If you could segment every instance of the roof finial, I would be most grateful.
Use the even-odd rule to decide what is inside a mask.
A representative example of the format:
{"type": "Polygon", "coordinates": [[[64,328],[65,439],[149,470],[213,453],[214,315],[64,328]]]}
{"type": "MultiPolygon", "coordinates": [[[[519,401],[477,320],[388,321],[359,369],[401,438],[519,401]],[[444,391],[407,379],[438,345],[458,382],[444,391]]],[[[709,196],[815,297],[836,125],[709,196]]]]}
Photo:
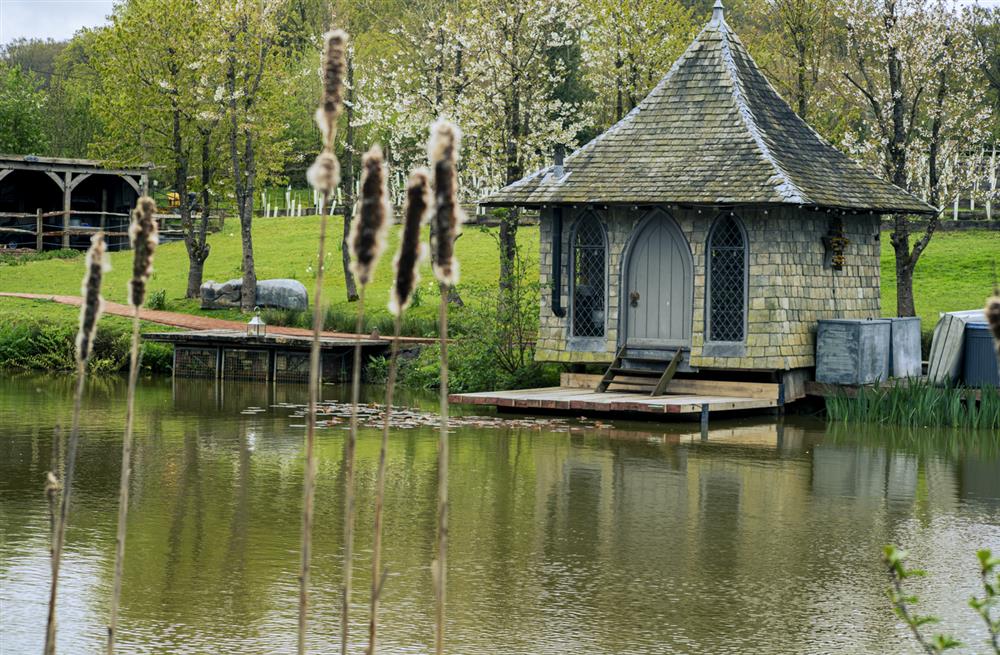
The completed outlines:
{"type": "Polygon", "coordinates": [[[724,6],[721,0],[716,0],[713,6],[712,23],[720,23],[724,22],[724,6]]]}

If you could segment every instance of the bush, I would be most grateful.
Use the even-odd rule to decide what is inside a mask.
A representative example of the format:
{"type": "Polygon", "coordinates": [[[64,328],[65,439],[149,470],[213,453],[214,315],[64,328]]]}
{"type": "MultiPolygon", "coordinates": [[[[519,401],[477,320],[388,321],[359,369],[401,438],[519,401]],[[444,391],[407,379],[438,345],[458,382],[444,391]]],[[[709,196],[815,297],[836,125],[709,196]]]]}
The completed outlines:
{"type": "MultiPolygon", "coordinates": [[[[37,320],[0,324],[0,369],[19,370],[73,371],[76,367],[75,356],[75,343],[77,328],[75,323],[37,320]]],[[[91,373],[116,373],[128,369],[131,334],[130,325],[118,322],[112,323],[102,322],[98,329],[89,366],[91,373]]],[[[170,372],[172,365],[172,348],[166,344],[143,343],[142,368],[149,372],[170,372]]]]}
{"type": "Polygon", "coordinates": [[[160,289],[151,292],[146,300],[145,307],[152,310],[166,310],[166,289],[160,289]]]}
{"type": "MultiPolygon", "coordinates": [[[[519,256],[515,262],[512,279],[501,287],[462,287],[465,305],[453,309],[451,315],[449,357],[449,390],[457,392],[467,392],[558,385],[558,367],[551,365],[544,365],[534,361],[535,344],[538,328],[539,283],[527,275],[524,261],[519,256]]],[[[401,384],[412,387],[434,388],[440,385],[439,345],[423,347],[416,357],[401,359],[399,375],[401,384]]]]}

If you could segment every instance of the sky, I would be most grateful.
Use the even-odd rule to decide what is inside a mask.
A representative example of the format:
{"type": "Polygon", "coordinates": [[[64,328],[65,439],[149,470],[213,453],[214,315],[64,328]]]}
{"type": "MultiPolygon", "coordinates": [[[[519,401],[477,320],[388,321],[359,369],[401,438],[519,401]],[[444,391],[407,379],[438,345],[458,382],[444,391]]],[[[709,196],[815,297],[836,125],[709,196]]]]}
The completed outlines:
{"type": "MultiPolygon", "coordinates": [[[[111,13],[114,0],[0,0],[0,46],[20,37],[64,40],[69,38],[78,30],[84,27],[94,27],[105,24],[107,15],[111,13]]],[[[962,4],[978,4],[986,6],[1000,6],[1000,0],[961,0],[962,4]]]]}
{"type": "Polygon", "coordinates": [[[0,45],[5,44],[18,37],[63,40],[70,38],[78,30],[84,27],[94,27],[105,24],[113,6],[113,0],[0,0],[0,45]]]}

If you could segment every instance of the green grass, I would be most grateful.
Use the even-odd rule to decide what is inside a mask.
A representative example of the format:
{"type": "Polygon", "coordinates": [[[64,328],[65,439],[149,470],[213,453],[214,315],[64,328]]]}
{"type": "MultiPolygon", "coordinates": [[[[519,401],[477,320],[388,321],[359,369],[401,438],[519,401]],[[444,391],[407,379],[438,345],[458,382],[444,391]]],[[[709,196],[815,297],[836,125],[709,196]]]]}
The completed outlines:
{"type": "MultiPolygon", "coordinates": [[[[993,284],[993,263],[1000,253],[1000,231],[977,230],[965,232],[937,233],[918,264],[914,282],[917,309],[925,333],[932,331],[940,312],[981,307],[993,284]]],[[[314,282],[315,246],[318,227],[317,217],[256,219],[253,232],[258,278],[290,278],[302,281],[312,295],[314,282]]],[[[78,294],[82,269],[81,260],[56,258],[11,265],[0,262],[0,291],[69,294],[78,294]]],[[[182,242],[163,244],[156,255],[156,269],[149,288],[166,290],[166,309],[239,320],[240,313],[232,310],[200,311],[197,300],[185,300],[187,257],[182,242]]],[[[495,285],[498,278],[498,254],[495,230],[469,226],[455,246],[462,265],[462,285],[495,285]]],[[[350,321],[355,305],[346,301],[340,251],[340,221],[334,218],[331,225],[324,292],[336,325],[350,321]]],[[[212,252],[206,263],[205,280],[222,281],[240,276],[240,242],[237,221],[229,220],[224,231],[210,237],[212,252]]],[[[387,301],[392,269],[390,261],[398,242],[398,228],[392,230],[389,248],[368,291],[367,311],[374,325],[388,325],[387,301]]],[[[887,233],[882,236],[882,307],[885,316],[896,314],[894,257],[887,233]]],[[[428,263],[424,263],[420,296],[409,314],[411,320],[426,326],[435,320],[436,295],[428,263]]],[[[110,300],[125,301],[125,284],[129,274],[131,252],[112,253],[113,271],[108,274],[105,294],[110,300]]],[[[519,243],[528,257],[529,273],[537,271],[538,227],[525,226],[519,229],[519,243]]]]}
{"type": "MultiPolygon", "coordinates": [[[[313,296],[318,217],[259,219],[254,220],[254,250],[258,279],[290,278],[301,281],[313,296]]],[[[79,295],[82,272],[82,259],[31,261],[16,266],[0,264],[0,291],[79,295]]],[[[186,251],[182,241],[162,245],[157,252],[150,290],[166,290],[166,309],[223,318],[240,319],[239,312],[228,310],[202,311],[197,300],[184,300],[188,268],[186,251]]],[[[461,265],[461,285],[495,285],[499,277],[499,260],[496,231],[468,225],[455,245],[461,265]]],[[[229,220],[224,231],[210,236],[211,253],[206,263],[204,280],[222,281],[240,277],[241,250],[238,222],[229,220]]],[[[330,224],[327,253],[327,274],[324,284],[324,297],[333,313],[353,316],[355,304],[347,302],[341,260],[340,239],[343,224],[335,218],[330,224]]],[[[391,261],[398,244],[399,226],[391,230],[389,247],[366,294],[366,311],[373,319],[387,324],[389,288],[393,273],[391,261]]],[[[111,301],[124,302],[131,265],[131,252],[125,251],[111,254],[112,270],[106,277],[105,296],[111,301]]],[[[412,320],[433,320],[436,316],[437,294],[428,261],[423,266],[420,296],[408,312],[412,320]]],[[[521,227],[518,241],[534,267],[538,249],[538,227],[521,227]]]]}
{"type": "MultiPolygon", "coordinates": [[[[925,334],[933,330],[940,312],[982,308],[993,287],[994,281],[994,264],[1000,266],[1000,232],[987,230],[972,230],[965,232],[937,232],[918,262],[914,278],[914,288],[916,311],[921,318],[922,329],[925,334]]],[[[896,281],[894,253],[887,233],[883,233],[881,240],[881,274],[882,306],[883,316],[896,316],[896,281]]]]}
{"type": "MultiPolygon", "coordinates": [[[[75,367],[75,340],[79,318],[79,308],[46,301],[7,298],[0,302],[0,369],[23,370],[73,371],[75,367]]],[[[131,319],[106,314],[100,321],[90,366],[92,372],[111,373],[127,370],[131,335],[131,319]]],[[[172,362],[172,348],[165,344],[144,342],[142,369],[154,372],[169,372],[172,362]]],[[[141,327],[145,331],[166,331],[172,328],[143,322],[141,327]]]]}

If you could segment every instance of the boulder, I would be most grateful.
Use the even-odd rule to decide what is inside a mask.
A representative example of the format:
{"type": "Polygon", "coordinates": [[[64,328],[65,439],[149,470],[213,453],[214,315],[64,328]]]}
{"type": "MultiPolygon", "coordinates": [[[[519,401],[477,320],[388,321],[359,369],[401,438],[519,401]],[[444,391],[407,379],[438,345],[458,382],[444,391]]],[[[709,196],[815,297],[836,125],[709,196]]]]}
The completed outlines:
{"type": "MultiPolygon", "coordinates": [[[[256,306],[305,311],[308,307],[308,295],[305,286],[296,280],[287,279],[258,280],[256,292],[256,306]]],[[[201,308],[206,309],[239,308],[242,288],[242,279],[238,278],[221,283],[208,281],[201,285],[201,308]]]]}

